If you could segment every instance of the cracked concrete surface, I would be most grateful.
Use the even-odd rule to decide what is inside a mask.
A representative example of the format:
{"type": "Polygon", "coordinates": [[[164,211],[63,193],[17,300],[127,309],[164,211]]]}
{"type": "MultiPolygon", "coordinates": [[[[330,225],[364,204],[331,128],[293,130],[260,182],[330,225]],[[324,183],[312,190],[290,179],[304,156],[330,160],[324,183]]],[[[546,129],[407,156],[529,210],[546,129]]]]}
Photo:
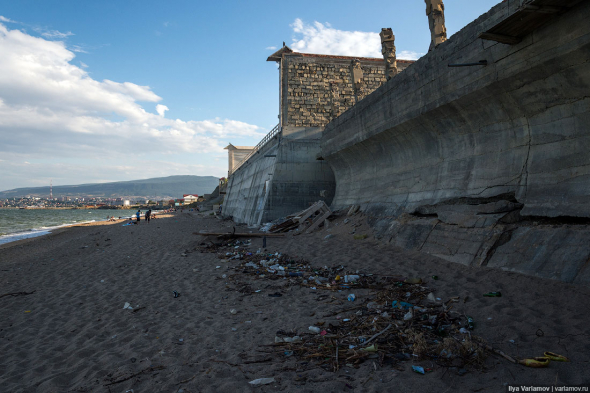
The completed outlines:
{"type": "Polygon", "coordinates": [[[444,259],[468,265],[493,267],[571,282],[590,283],[590,246],[581,239],[590,235],[590,222],[578,223],[575,218],[590,218],[590,23],[590,2],[583,2],[538,29],[514,46],[479,40],[477,35],[515,12],[515,2],[502,2],[326,126],[321,141],[322,157],[332,166],[337,184],[332,210],[357,204],[371,218],[379,232],[398,245],[432,254],[444,259]],[[463,198],[494,197],[502,194],[513,195],[502,203],[510,207],[509,211],[482,213],[468,201],[448,203],[463,198]],[[482,59],[488,60],[488,67],[447,68],[448,63],[476,62],[482,59]],[[525,217],[541,217],[538,226],[536,221],[525,217]],[[547,223],[542,217],[556,219],[547,223]]]}

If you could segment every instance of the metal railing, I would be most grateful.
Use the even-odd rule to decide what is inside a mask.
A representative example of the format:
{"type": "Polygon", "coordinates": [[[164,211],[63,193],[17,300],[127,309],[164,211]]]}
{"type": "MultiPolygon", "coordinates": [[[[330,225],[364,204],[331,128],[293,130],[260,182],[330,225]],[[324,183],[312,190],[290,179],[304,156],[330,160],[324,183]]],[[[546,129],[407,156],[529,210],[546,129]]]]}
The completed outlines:
{"type": "Polygon", "coordinates": [[[273,138],[278,134],[281,130],[280,124],[277,124],[254,148],[249,154],[245,156],[243,160],[238,163],[232,170],[232,174],[236,171],[253,155],[259,150],[263,147],[273,138]]]}

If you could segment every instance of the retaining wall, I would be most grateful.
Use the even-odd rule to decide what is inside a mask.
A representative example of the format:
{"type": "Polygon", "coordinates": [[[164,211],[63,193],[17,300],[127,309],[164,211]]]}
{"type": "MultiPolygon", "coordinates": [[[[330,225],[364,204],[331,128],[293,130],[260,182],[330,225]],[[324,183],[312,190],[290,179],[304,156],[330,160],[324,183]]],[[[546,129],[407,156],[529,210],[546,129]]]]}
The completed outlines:
{"type": "Polygon", "coordinates": [[[271,221],[299,211],[313,203],[322,200],[329,204],[333,198],[335,185],[332,170],[326,162],[315,159],[320,150],[321,127],[295,127],[287,126],[275,138],[256,153],[230,177],[222,215],[233,218],[235,222],[255,225],[271,221]]]}
{"type": "Polygon", "coordinates": [[[433,204],[449,198],[464,196],[489,196],[513,191],[524,206],[523,214],[553,216],[590,216],[590,66],[590,3],[586,1],[528,36],[519,44],[513,46],[477,39],[478,35],[514,11],[509,5],[516,2],[503,2],[462,30],[326,126],[322,139],[322,155],[333,168],[337,183],[334,207],[341,207],[360,203],[364,209],[383,215],[398,215],[424,204],[433,204]],[[449,68],[448,63],[469,63],[487,59],[489,66],[449,68]]]}
{"type": "Polygon", "coordinates": [[[516,11],[520,1],[506,1],[496,6],[326,126],[322,139],[322,157],[329,162],[335,174],[336,190],[332,210],[358,204],[381,234],[400,246],[423,251],[451,261],[474,266],[490,266],[573,282],[590,282],[590,248],[580,240],[589,235],[590,199],[590,24],[590,1],[584,1],[527,36],[513,46],[479,39],[479,35],[516,11]],[[449,68],[448,63],[474,63],[487,59],[488,66],[449,68]],[[554,222],[546,223],[538,217],[557,217],[554,222]]]}

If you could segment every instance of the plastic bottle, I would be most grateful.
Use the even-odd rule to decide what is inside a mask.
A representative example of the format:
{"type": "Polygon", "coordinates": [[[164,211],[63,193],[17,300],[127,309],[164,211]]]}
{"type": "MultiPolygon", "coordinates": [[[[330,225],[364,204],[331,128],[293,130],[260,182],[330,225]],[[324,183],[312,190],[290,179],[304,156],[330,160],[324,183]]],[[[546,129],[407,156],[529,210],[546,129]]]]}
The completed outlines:
{"type": "Polygon", "coordinates": [[[318,335],[321,331],[322,330],[318,327],[314,326],[309,326],[309,330],[315,333],[318,333],[318,335]]]}
{"type": "Polygon", "coordinates": [[[359,275],[346,275],[345,274],[344,279],[346,283],[353,282],[359,281],[360,277],[359,275]]]}

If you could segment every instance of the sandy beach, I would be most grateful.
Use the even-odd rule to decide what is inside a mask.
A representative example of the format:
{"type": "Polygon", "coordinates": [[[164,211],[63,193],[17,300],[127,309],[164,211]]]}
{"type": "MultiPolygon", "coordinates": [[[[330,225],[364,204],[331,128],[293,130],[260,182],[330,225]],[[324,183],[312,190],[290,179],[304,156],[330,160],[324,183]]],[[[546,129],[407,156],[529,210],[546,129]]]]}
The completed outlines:
{"type": "MultiPolygon", "coordinates": [[[[548,367],[536,369],[514,364],[493,354],[487,357],[483,372],[467,367],[441,367],[434,361],[400,361],[392,365],[370,360],[335,372],[318,366],[314,361],[278,352],[273,344],[277,330],[298,333],[305,339],[309,326],[320,322],[337,324],[354,311],[325,317],[354,304],[347,301],[348,291],[322,291],[294,284],[288,279],[270,280],[258,279],[234,269],[241,261],[226,260],[215,252],[204,252],[205,237],[193,234],[200,231],[229,232],[235,226],[237,232],[257,231],[202,213],[184,211],[132,226],[104,222],[64,229],[42,237],[0,246],[0,392],[241,392],[245,391],[346,392],[505,392],[508,385],[588,385],[590,381],[590,288],[485,268],[471,268],[393,247],[373,238],[364,217],[359,213],[344,224],[345,215],[334,220],[330,228],[304,235],[267,238],[267,254],[277,252],[305,260],[315,267],[343,265],[346,271],[386,276],[420,277],[439,299],[460,298],[453,310],[473,317],[477,324],[473,332],[497,349],[521,358],[541,356],[546,350],[568,357],[572,362],[551,362],[548,367]],[[276,382],[256,387],[248,382],[260,378],[274,378],[276,382]],[[411,371],[414,364],[433,369],[423,375],[411,371]],[[239,292],[236,280],[260,292],[239,292]],[[350,232],[354,224],[357,234],[368,234],[367,238],[356,240],[350,232]],[[502,297],[482,297],[483,292],[501,291],[502,297]],[[1,296],[21,292],[30,294],[1,296]]],[[[247,252],[255,253],[262,245],[262,238],[253,238],[247,252]]],[[[357,303],[371,295],[370,290],[356,290],[357,303]]],[[[226,248],[218,253],[234,251],[226,248]]]]}

